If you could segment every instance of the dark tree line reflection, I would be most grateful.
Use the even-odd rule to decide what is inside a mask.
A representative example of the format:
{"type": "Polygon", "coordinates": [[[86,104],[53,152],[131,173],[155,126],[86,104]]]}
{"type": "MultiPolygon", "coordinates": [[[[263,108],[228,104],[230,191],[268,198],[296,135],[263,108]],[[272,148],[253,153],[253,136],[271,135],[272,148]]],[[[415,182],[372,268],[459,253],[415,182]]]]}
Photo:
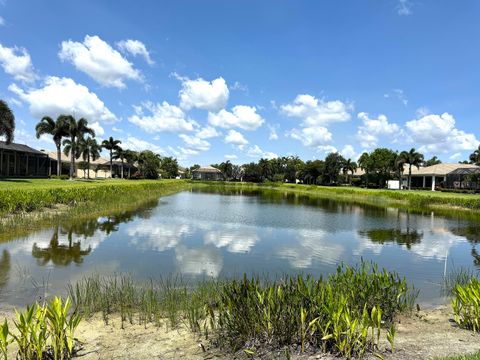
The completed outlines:
{"type": "MultiPolygon", "coordinates": [[[[32,256],[36,259],[38,264],[42,266],[51,263],[57,266],[67,266],[73,263],[78,265],[83,263],[85,257],[92,253],[92,246],[82,247],[82,241],[93,237],[100,232],[108,235],[119,230],[119,224],[133,221],[136,217],[143,218],[149,218],[151,214],[151,210],[158,205],[158,200],[146,204],[141,208],[134,211],[126,211],[111,216],[81,221],[77,221],[71,220],[67,222],[55,225],[53,229],[53,233],[47,246],[42,246],[34,243],[32,247],[32,256]],[[67,238],[65,243],[60,242],[62,238],[67,238]]],[[[0,277],[2,270],[0,262],[0,277]]],[[[1,285],[1,276],[0,278],[0,287],[1,285]]]]}

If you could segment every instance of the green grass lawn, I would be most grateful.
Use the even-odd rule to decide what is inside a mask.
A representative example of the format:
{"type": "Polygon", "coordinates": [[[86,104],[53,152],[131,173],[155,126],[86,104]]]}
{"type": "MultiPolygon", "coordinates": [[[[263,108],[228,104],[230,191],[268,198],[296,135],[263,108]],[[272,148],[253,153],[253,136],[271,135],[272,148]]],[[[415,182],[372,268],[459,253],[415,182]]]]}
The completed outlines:
{"type": "Polygon", "coordinates": [[[34,179],[11,179],[0,181],[0,215],[11,213],[17,213],[28,212],[60,204],[67,205],[74,205],[87,202],[96,207],[123,196],[124,201],[128,201],[130,195],[134,193],[138,196],[143,194],[147,197],[154,193],[159,195],[166,192],[179,191],[189,186],[184,180],[122,180],[118,179],[102,180],[79,180],[70,181],[66,180],[34,179]]]}
{"type": "MultiPolygon", "coordinates": [[[[0,179],[0,190],[27,190],[36,189],[59,188],[91,187],[110,185],[132,184],[137,183],[151,183],[156,181],[154,180],[135,180],[107,179],[91,180],[77,179],[73,181],[54,179],[0,179]]],[[[165,182],[173,181],[175,180],[162,180],[165,182]]]]}

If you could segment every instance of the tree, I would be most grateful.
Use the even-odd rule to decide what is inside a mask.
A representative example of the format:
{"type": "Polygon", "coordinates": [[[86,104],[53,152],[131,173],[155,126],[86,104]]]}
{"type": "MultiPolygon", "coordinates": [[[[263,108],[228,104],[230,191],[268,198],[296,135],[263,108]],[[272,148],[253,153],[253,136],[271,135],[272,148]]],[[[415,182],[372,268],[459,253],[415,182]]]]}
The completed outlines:
{"type": "Polygon", "coordinates": [[[125,178],[124,177],[124,162],[126,158],[125,157],[125,151],[120,147],[118,147],[115,151],[113,155],[113,158],[117,160],[119,159],[121,162],[121,179],[125,178]]]}
{"type": "Polygon", "coordinates": [[[51,117],[45,116],[37,124],[35,128],[36,130],[36,137],[40,138],[41,135],[46,134],[52,135],[53,140],[55,144],[57,152],[57,175],[60,176],[61,174],[61,153],[62,139],[68,135],[67,129],[61,117],[58,117],[55,122],[51,117]]]}
{"type": "Polygon", "coordinates": [[[323,172],[325,167],[324,161],[319,160],[309,161],[311,160],[305,162],[300,168],[297,174],[299,179],[306,184],[316,184],[320,176],[323,172]]]}
{"type": "Polygon", "coordinates": [[[113,137],[109,137],[109,139],[102,142],[102,147],[107,150],[109,151],[110,159],[110,171],[111,179],[113,176],[113,152],[119,149],[121,149],[119,145],[122,141],[113,139],[113,137]]]}
{"type": "Polygon", "coordinates": [[[342,170],[345,176],[346,174],[348,181],[348,182],[351,186],[351,177],[348,177],[348,172],[350,171],[353,178],[353,175],[355,172],[357,168],[357,163],[353,161],[350,158],[344,161],[342,170]]]}
{"type": "MultiPolygon", "coordinates": [[[[71,160],[70,163],[70,179],[74,178],[75,159],[79,157],[77,147],[79,143],[78,139],[82,139],[86,134],[90,134],[94,138],[95,134],[94,130],[88,127],[88,122],[86,119],[82,118],[77,121],[73,116],[69,115],[61,115],[59,118],[62,126],[65,126],[69,139],[63,141],[64,145],[68,145],[70,150],[69,152],[71,160]]],[[[68,154],[64,148],[64,152],[67,156],[68,154]]]]}
{"type": "Polygon", "coordinates": [[[424,161],[424,157],[423,154],[419,153],[413,148],[409,151],[410,152],[404,151],[399,154],[399,157],[404,163],[409,165],[408,184],[408,189],[411,190],[411,172],[412,166],[416,166],[418,168],[422,165],[424,161]]]}
{"type": "MultiPolygon", "coordinates": [[[[64,154],[68,157],[69,155],[71,159],[71,163],[70,168],[71,169],[75,167],[75,160],[79,158],[81,154],[80,153],[80,141],[78,140],[74,140],[73,142],[69,139],[64,139],[62,145],[63,143],[64,149],[64,154]]],[[[73,177],[72,175],[72,171],[70,170],[70,179],[74,178],[73,177]]]]}
{"type": "Polygon", "coordinates": [[[399,188],[401,191],[402,187],[402,177],[404,170],[405,161],[405,157],[399,154],[395,160],[395,168],[398,173],[399,181],[399,188]]]}
{"type": "Polygon", "coordinates": [[[156,154],[148,150],[146,150],[139,153],[137,161],[138,161],[138,165],[141,176],[148,179],[158,179],[159,176],[158,171],[160,167],[160,159],[156,154]]]}
{"type": "Polygon", "coordinates": [[[365,172],[365,187],[368,188],[369,178],[369,174],[371,170],[372,166],[371,160],[370,158],[370,154],[366,152],[365,152],[359,157],[358,162],[359,167],[365,172]]]}
{"type": "Polygon", "coordinates": [[[477,149],[471,154],[470,154],[469,158],[470,162],[476,165],[479,165],[480,167],[480,144],[477,149]]]}
{"type": "Polygon", "coordinates": [[[87,139],[83,139],[80,141],[79,148],[80,155],[87,164],[88,173],[88,177],[90,180],[90,160],[94,161],[100,157],[101,147],[94,138],[88,137],[87,139]]]}
{"type": "Polygon", "coordinates": [[[345,164],[345,160],[338,152],[334,152],[327,155],[324,162],[324,170],[321,175],[321,183],[327,185],[338,184],[339,176],[345,164]]]}
{"type": "Polygon", "coordinates": [[[424,162],[424,166],[431,166],[439,164],[443,163],[442,162],[441,160],[436,157],[438,156],[433,156],[431,159],[427,160],[424,162]]]}
{"type": "Polygon", "coordinates": [[[375,176],[375,180],[378,187],[385,187],[387,180],[391,179],[392,175],[395,171],[395,162],[397,158],[397,153],[390,149],[384,148],[376,148],[369,156],[369,166],[371,171],[375,176]]]}
{"type": "Polygon", "coordinates": [[[131,175],[131,169],[135,164],[137,161],[139,156],[138,152],[137,152],[130,150],[126,149],[128,150],[124,150],[124,157],[126,162],[129,166],[128,171],[128,176],[130,179],[131,175]]]}
{"type": "Polygon", "coordinates": [[[260,181],[271,180],[273,175],[272,167],[270,161],[267,159],[263,158],[259,160],[258,165],[260,172],[260,181]]]}
{"type": "Polygon", "coordinates": [[[161,161],[160,168],[163,174],[166,178],[174,178],[179,175],[178,174],[179,167],[177,159],[176,159],[172,157],[164,157],[161,161]]]}
{"type": "Polygon", "coordinates": [[[13,113],[6,102],[0,99],[0,136],[5,136],[6,141],[7,145],[14,141],[15,119],[13,113]]]}
{"type": "Polygon", "coordinates": [[[222,173],[224,177],[227,181],[231,179],[232,178],[233,170],[233,164],[228,160],[226,161],[221,163],[217,165],[211,165],[214,167],[218,168],[222,173]]]}

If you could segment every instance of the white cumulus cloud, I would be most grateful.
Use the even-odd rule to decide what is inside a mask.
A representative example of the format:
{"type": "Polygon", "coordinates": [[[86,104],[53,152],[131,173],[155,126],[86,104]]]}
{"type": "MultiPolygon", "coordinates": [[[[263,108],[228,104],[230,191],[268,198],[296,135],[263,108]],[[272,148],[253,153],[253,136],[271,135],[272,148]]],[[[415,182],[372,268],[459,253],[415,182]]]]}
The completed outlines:
{"type": "Polygon", "coordinates": [[[207,127],[204,127],[197,132],[196,136],[202,139],[206,139],[220,136],[221,135],[215,128],[210,126],[205,126],[207,127]]]}
{"type": "Polygon", "coordinates": [[[264,151],[257,145],[254,145],[247,150],[247,155],[254,158],[262,158],[271,159],[278,158],[277,154],[272,152],[264,151]]]}
{"type": "Polygon", "coordinates": [[[221,110],[217,113],[209,113],[208,118],[209,123],[214,126],[225,128],[234,128],[236,127],[245,130],[255,130],[259,127],[264,123],[264,119],[257,113],[256,107],[247,106],[243,105],[238,105],[232,108],[232,113],[224,109],[221,110]]]}
{"type": "Polygon", "coordinates": [[[138,138],[133,136],[128,136],[128,137],[121,139],[122,143],[122,148],[127,149],[129,149],[135,151],[140,151],[149,150],[155,152],[155,153],[164,154],[165,152],[162,148],[157,145],[138,138]]]}
{"type": "Polygon", "coordinates": [[[32,62],[29,54],[26,49],[22,48],[14,47],[13,48],[5,47],[0,44],[0,63],[6,73],[12,76],[16,80],[24,82],[33,82],[37,77],[34,71],[32,62]]]}
{"type": "Polygon", "coordinates": [[[312,127],[325,126],[331,123],[348,121],[351,117],[350,112],[353,106],[338,100],[332,101],[325,101],[317,99],[313,96],[306,94],[301,95],[298,95],[292,103],[280,106],[282,113],[289,117],[297,118],[301,119],[304,127],[312,127]]]}
{"type": "Polygon", "coordinates": [[[186,145],[187,149],[189,149],[197,152],[202,151],[208,151],[210,148],[210,144],[209,142],[198,137],[184,134],[180,134],[179,137],[183,140],[186,145]]]}
{"type": "Polygon", "coordinates": [[[447,112],[440,115],[436,114],[427,115],[417,119],[406,122],[406,127],[415,143],[421,145],[420,151],[431,153],[444,153],[450,151],[472,150],[477,148],[480,142],[473,133],[468,133],[462,130],[456,128],[456,122],[453,116],[447,112]]]}
{"type": "Polygon", "coordinates": [[[54,118],[62,114],[72,114],[78,118],[83,117],[91,122],[100,121],[110,123],[116,121],[116,117],[105,105],[98,97],[95,93],[91,92],[85,85],[78,84],[73,80],[69,78],[62,78],[50,76],[46,78],[43,87],[24,90],[19,87],[15,84],[9,85],[9,90],[18,95],[21,100],[28,103],[30,112],[32,116],[38,119],[44,116],[50,116],[54,118]]]}
{"type": "Polygon", "coordinates": [[[174,105],[171,105],[165,101],[162,103],[158,103],[154,104],[150,102],[143,103],[143,106],[134,106],[135,114],[129,117],[129,121],[143,129],[145,131],[150,133],[161,132],[171,132],[173,133],[193,131],[196,125],[194,121],[186,118],[186,116],[182,109],[174,105]],[[148,115],[143,112],[148,111],[148,115]]]}
{"type": "Polygon", "coordinates": [[[360,112],[357,116],[363,123],[363,125],[359,126],[356,136],[360,143],[362,147],[367,148],[372,148],[376,146],[381,136],[393,136],[398,135],[401,131],[400,127],[397,124],[388,122],[388,119],[385,115],[381,114],[376,118],[370,118],[368,114],[364,112],[360,112]]]}
{"type": "Polygon", "coordinates": [[[210,111],[218,111],[226,106],[229,96],[229,90],[225,81],[222,77],[209,81],[200,78],[193,80],[173,74],[182,82],[182,88],[179,93],[180,103],[181,107],[187,110],[194,108],[202,109],[210,111]]]}
{"type": "Polygon", "coordinates": [[[332,141],[332,134],[327,128],[320,126],[315,127],[306,127],[299,129],[294,129],[290,131],[289,136],[294,139],[301,141],[305,146],[317,148],[322,151],[322,147],[332,141]]]}
{"type": "Polygon", "coordinates": [[[142,76],[139,70],[135,69],[131,63],[121,55],[121,53],[114,49],[106,42],[97,36],[92,36],[86,35],[83,42],[77,42],[70,40],[62,42],[59,54],[60,59],[71,63],[79,70],[87,74],[101,85],[109,87],[126,88],[125,80],[131,80],[142,81],[142,76]]]}
{"type": "Polygon", "coordinates": [[[248,144],[248,140],[239,132],[235,130],[230,130],[226,136],[225,138],[225,142],[234,145],[239,146],[241,149],[244,145],[248,144]]]}
{"type": "Polygon", "coordinates": [[[117,43],[118,48],[122,51],[125,52],[129,53],[134,56],[140,56],[144,58],[146,62],[150,65],[154,65],[155,62],[151,59],[150,54],[145,45],[145,44],[138,40],[135,40],[130,39],[126,40],[123,40],[117,43]]]}

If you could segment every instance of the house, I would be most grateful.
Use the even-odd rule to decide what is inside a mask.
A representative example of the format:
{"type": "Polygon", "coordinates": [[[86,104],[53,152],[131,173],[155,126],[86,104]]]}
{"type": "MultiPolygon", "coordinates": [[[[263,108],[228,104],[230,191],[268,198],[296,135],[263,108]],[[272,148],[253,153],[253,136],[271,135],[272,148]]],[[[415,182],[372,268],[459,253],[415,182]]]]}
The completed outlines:
{"type": "MultiPolygon", "coordinates": [[[[456,171],[460,169],[480,169],[480,167],[472,164],[448,163],[443,163],[426,167],[419,167],[421,168],[412,167],[411,178],[411,188],[431,188],[431,190],[435,192],[435,188],[441,186],[448,187],[447,179],[451,174],[455,174],[456,171]]],[[[404,186],[408,186],[408,168],[406,168],[402,176],[402,181],[404,186]]]]}
{"type": "Polygon", "coordinates": [[[218,169],[211,166],[205,166],[199,168],[192,171],[192,178],[195,180],[222,180],[223,176],[222,172],[218,169]]]}
{"type": "Polygon", "coordinates": [[[480,190],[480,167],[475,168],[469,167],[470,168],[461,167],[447,174],[446,183],[447,188],[459,189],[480,190]]]}
{"type": "Polygon", "coordinates": [[[47,155],[26,145],[13,143],[7,145],[5,141],[0,141],[0,177],[48,177],[50,174],[50,159],[47,155]]]}
{"type": "MultiPolygon", "coordinates": [[[[90,161],[90,169],[87,169],[87,162],[81,158],[75,160],[75,177],[80,178],[111,178],[110,167],[110,160],[102,157],[90,161]]],[[[70,163],[70,157],[65,155],[62,151],[61,156],[61,163],[62,175],[69,175],[70,163]]],[[[57,152],[44,152],[51,158],[51,174],[57,174],[57,152]]],[[[122,165],[121,161],[114,160],[112,163],[113,177],[121,177],[122,165]]],[[[123,166],[124,168],[124,177],[129,177],[129,174],[134,172],[134,167],[124,162],[123,166]]]]}

